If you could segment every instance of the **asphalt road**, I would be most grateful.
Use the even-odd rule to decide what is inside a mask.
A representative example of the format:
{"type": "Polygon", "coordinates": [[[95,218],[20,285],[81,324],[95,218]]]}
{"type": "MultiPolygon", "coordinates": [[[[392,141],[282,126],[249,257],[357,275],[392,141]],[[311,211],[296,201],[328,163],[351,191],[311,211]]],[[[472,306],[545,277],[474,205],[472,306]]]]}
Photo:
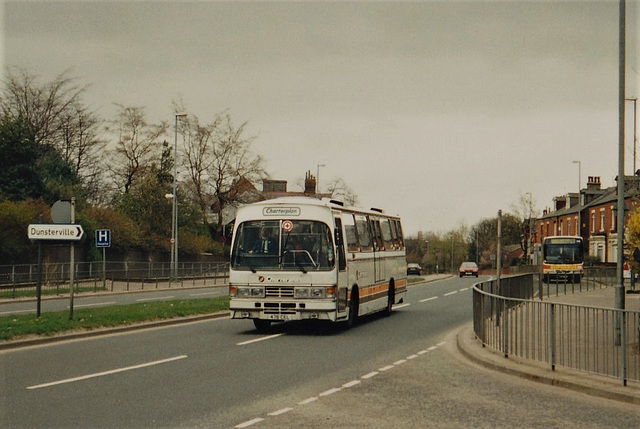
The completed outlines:
{"type": "Polygon", "coordinates": [[[475,279],[450,279],[411,287],[405,304],[397,305],[391,317],[368,317],[350,331],[331,325],[312,323],[278,324],[270,335],[258,335],[250,321],[221,319],[0,352],[2,375],[0,427],[65,427],[141,428],[146,427],[315,427],[484,427],[543,426],[594,427],[613,417],[618,427],[634,427],[640,417],[638,410],[621,409],[620,405],[529,383],[478,368],[457,358],[452,332],[471,320],[471,287],[475,279]]]}

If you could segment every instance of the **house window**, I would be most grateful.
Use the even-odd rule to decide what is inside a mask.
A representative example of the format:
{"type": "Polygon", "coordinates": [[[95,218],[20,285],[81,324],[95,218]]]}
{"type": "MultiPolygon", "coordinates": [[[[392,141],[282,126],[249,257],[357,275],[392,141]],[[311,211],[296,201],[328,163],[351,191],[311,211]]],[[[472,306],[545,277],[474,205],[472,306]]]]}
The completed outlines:
{"type": "Polygon", "coordinates": [[[591,233],[595,233],[595,224],[596,220],[595,215],[595,211],[592,210],[591,215],[591,233]]]}
{"type": "Polygon", "coordinates": [[[567,222],[567,234],[570,235],[572,234],[571,229],[571,219],[568,219],[567,222]]]}
{"type": "Polygon", "coordinates": [[[605,228],[605,210],[604,208],[600,210],[600,231],[603,232],[604,232],[605,228]]]}
{"type": "Polygon", "coordinates": [[[611,221],[611,231],[616,231],[616,224],[617,220],[613,210],[614,208],[613,204],[611,207],[611,214],[612,212],[611,221]]]}

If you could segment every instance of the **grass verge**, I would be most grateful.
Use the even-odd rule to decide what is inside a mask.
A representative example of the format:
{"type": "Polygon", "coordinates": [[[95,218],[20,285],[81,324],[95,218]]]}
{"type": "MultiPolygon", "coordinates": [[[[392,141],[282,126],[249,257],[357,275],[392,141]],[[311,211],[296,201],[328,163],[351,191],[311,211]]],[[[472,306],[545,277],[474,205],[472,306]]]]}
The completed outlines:
{"type": "Polygon", "coordinates": [[[69,320],[69,311],[49,312],[41,314],[41,318],[36,318],[35,315],[12,315],[0,317],[0,341],[12,340],[32,335],[50,336],[67,331],[80,330],[88,330],[109,327],[124,326],[147,321],[167,319],[213,313],[229,309],[229,298],[225,296],[216,298],[163,301],[97,308],[86,308],[74,310],[74,320],[69,320]]]}

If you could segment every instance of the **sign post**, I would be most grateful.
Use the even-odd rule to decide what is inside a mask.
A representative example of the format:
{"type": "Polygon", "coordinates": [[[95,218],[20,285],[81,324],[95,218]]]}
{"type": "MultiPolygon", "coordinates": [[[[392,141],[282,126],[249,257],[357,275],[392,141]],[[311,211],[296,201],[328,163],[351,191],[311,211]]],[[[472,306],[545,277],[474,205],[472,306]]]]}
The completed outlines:
{"type": "MultiPolygon", "coordinates": [[[[41,246],[43,242],[49,242],[66,244],[70,244],[70,320],[73,320],[73,299],[75,278],[75,244],[83,239],[85,234],[81,225],[75,223],[75,198],[72,198],[70,202],[64,201],[59,201],[53,205],[51,213],[53,220],[60,223],[47,224],[43,223],[28,225],[27,235],[30,240],[38,242],[39,246],[39,276],[38,283],[41,285],[41,246]],[[68,217],[66,213],[68,209],[70,212],[68,217]]],[[[42,286],[37,286],[37,293],[38,297],[37,310],[38,318],[40,314],[40,290],[42,286]]]]}
{"type": "Polygon", "coordinates": [[[103,284],[103,288],[106,288],[106,248],[110,246],[110,230],[108,229],[95,230],[95,237],[96,247],[102,248],[103,264],[102,263],[103,272],[102,276],[103,284]]]}

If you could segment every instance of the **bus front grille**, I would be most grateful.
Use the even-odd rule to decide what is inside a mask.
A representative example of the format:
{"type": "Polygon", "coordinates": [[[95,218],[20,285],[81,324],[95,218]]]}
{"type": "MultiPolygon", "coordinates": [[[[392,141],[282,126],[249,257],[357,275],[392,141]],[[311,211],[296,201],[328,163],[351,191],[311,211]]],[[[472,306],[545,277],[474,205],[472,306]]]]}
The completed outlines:
{"type": "Polygon", "coordinates": [[[296,303],[264,303],[264,314],[296,314],[296,303]]]}
{"type": "Polygon", "coordinates": [[[283,298],[294,298],[294,288],[292,287],[270,286],[265,287],[265,293],[266,297],[283,298]]]}

